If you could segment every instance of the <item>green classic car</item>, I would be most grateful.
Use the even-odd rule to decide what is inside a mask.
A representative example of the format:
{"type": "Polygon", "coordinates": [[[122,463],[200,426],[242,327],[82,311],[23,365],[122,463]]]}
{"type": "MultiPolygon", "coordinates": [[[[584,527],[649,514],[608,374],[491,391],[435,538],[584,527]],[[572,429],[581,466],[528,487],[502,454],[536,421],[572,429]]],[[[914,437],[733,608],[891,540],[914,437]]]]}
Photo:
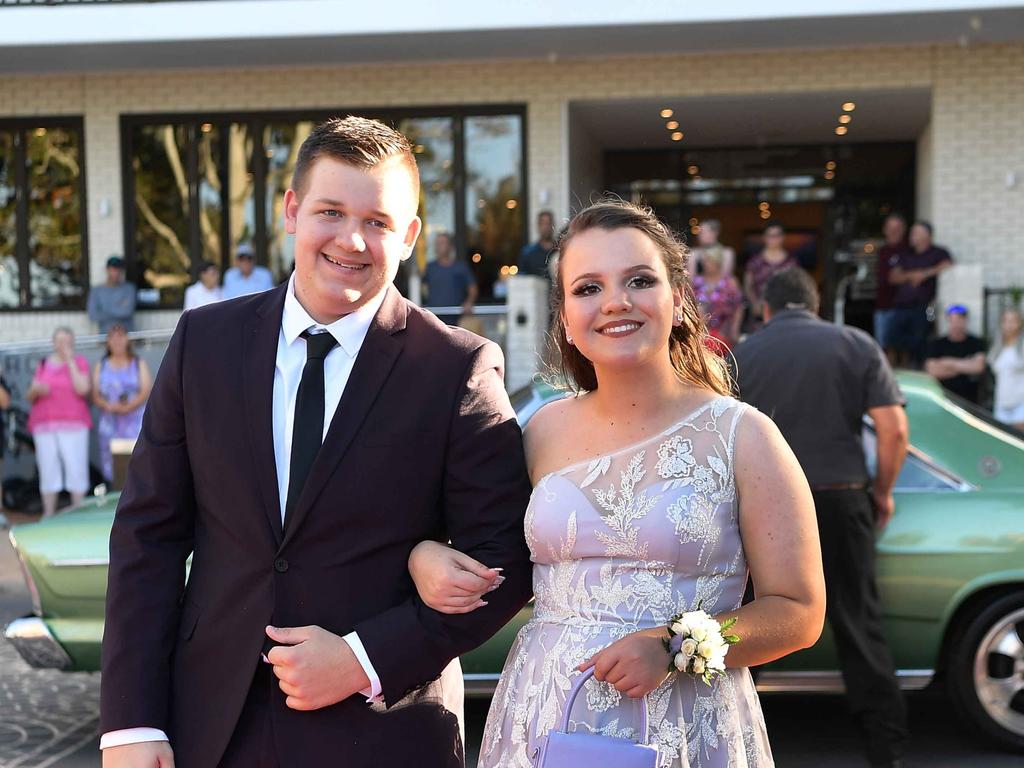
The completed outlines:
{"type": "MultiPolygon", "coordinates": [[[[982,412],[947,395],[931,378],[919,374],[900,373],[914,445],[897,483],[897,513],[879,540],[879,584],[883,596],[886,627],[904,688],[915,690],[940,680],[962,714],[989,738],[1013,750],[1024,751],[1024,437],[998,425],[982,412]]],[[[31,665],[72,670],[97,670],[102,632],[108,537],[116,502],[115,494],[89,501],[47,522],[16,527],[10,537],[21,559],[34,604],[34,615],[12,622],[5,634],[31,665]]],[[[761,691],[842,691],[828,630],[815,646],[759,670],[758,686],[761,691]]],[[[493,690],[513,636],[529,615],[528,608],[491,641],[462,659],[468,694],[486,696],[493,690]]],[[[511,395],[520,421],[523,425],[541,405],[563,395],[542,385],[533,385],[511,395]]],[[[874,445],[870,424],[865,427],[865,445],[870,457],[874,445]]]]}

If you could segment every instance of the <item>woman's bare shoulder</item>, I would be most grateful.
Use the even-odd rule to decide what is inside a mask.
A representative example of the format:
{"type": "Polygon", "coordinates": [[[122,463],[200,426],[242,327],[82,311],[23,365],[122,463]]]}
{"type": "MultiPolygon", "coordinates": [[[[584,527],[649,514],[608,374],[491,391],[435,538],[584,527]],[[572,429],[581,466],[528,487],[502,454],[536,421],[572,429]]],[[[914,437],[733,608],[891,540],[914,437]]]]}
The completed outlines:
{"type": "Polygon", "coordinates": [[[535,469],[547,465],[549,456],[560,454],[562,442],[571,430],[573,423],[578,423],[582,401],[581,396],[569,396],[549,403],[540,408],[531,418],[524,430],[524,446],[531,477],[535,476],[535,469]]]}

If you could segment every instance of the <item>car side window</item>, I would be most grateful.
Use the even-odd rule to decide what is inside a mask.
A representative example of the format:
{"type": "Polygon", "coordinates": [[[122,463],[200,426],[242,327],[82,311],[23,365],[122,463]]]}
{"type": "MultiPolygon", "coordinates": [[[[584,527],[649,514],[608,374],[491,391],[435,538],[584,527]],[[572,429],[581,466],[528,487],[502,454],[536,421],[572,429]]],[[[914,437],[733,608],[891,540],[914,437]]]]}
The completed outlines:
{"type": "MultiPolygon", "coordinates": [[[[895,485],[894,492],[923,492],[958,491],[962,488],[955,479],[939,468],[932,465],[914,453],[912,447],[904,463],[895,485]]],[[[877,461],[877,440],[874,430],[866,425],[861,433],[869,473],[874,477],[877,461]]]]}

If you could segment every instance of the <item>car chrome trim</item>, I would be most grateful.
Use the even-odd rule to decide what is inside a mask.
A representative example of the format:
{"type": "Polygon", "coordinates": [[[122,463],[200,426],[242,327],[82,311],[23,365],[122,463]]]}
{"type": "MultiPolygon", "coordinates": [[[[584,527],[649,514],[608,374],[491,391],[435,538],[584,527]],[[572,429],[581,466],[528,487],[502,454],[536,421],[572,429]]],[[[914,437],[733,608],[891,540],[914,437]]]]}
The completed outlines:
{"type": "MultiPolygon", "coordinates": [[[[805,692],[810,693],[845,693],[845,688],[840,671],[770,671],[766,670],[759,673],[756,678],[756,686],[759,693],[805,692]]],[[[924,689],[931,681],[934,675],[934,670],[897,670],[896,675],[901,690],[912,691],[924,689]]]]}
{"type": "Polygon", "coordinates": [[[12,644],[24,660],[33,668],[60,669],[69,669],[72,665],[72,660],[50,631],[45,622],[35,615],[14,620],[5,628],[4,635],[12,644]]]}
{"type": "Polygon", "coordinates": [[[500,674],[490,673],[468,673],[463,675],[465,696],[471,698],[486,698],[492,696],[500,678],[500,674]]]}
{"type": "Polygon", "coordinates": [[[55,568],[74,567],[109,567],[109,558],[104,557],[98,558],[72,558],[48,561],[48,565],[55,568]]]}

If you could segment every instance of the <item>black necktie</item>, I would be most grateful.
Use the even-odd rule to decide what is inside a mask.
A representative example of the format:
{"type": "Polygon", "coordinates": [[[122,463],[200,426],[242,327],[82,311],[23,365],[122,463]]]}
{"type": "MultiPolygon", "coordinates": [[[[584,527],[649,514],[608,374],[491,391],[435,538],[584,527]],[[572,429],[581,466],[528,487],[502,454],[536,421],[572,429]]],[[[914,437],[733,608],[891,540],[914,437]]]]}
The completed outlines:
{"type": "Polygon", "coordinates": [[[322,443],[325,411],[324,359],[337,343],[330,333],[313,334],[305,330],[301,335],[306,341],[307,359],[303,369],[296,400],[293,425],[288,488],[285,511],[285,522],[289,518],[297,503],[310,471],[322,443]]]}

